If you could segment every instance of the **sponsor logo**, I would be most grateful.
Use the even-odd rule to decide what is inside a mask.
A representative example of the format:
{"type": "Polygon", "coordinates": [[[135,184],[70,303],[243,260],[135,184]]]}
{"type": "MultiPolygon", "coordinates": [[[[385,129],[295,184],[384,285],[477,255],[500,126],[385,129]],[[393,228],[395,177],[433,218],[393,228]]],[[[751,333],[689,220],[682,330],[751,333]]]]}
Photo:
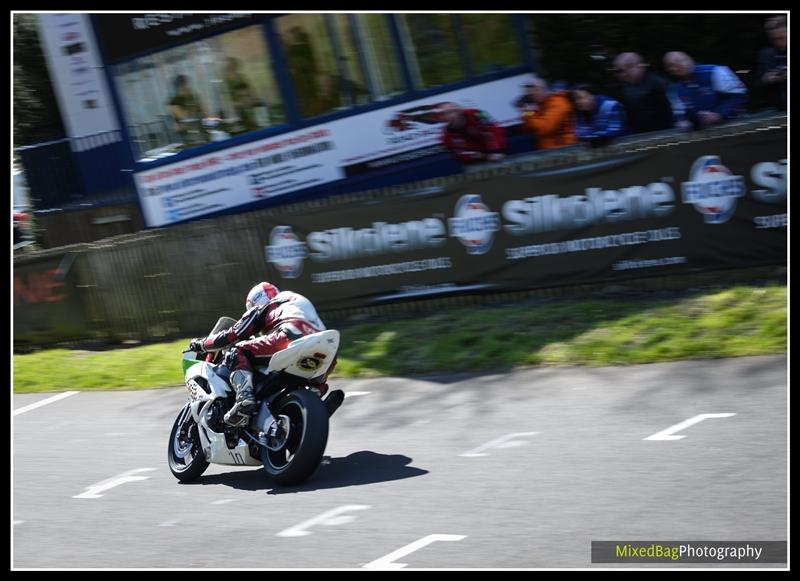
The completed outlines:
{"type": "Polygon", "coordinates": [[[392,118],[387,121],[384,127],[384,133],[391,134],[395,134],[427,127],[438,125],[444,122],[442,118],[440,109],[444,103],[435,103],[415,107],[396,112],[392,118]]]}
{"type": "Polygon", "coordinates": [[[655,182],[644,186],[633,186],[612,190],[592,187],[586,189],[585,193],[564,197],[553,194],[529,197],[521,200],[510,200],[504,203],[502,209],[503,216],[508,222],[503,226],[509,234],[518,236],[560,230],[572,230],[603,222],[614,223],[667,215],[673,211],[675,195],[671,187],[664,182],[655,182]]]}
{"type": "Polygon", "coordinates": [[[293,232],[290,226],[275,226],[271,232],[269,245],[265,247],[266,258],[279,272],[283,278],[296,278],[302,273],[303,261],[307,254],[306,244],[299,239],[293,232]]]}
{"type": "Polygon", "coordinates": [[[689,181],[681,183],[683,202],[694,206],[697,211],[704,215],[705,224],[721,224],[727,222],[735,212],[736,206],[736,198],[743,197],[747,191],[743,176],[733,175],[731,171],[721,163],[719,156],[709,155],[698,158],[694,163],[689,174],[689,181]]]}
{"type": "Polygon", "coordinates": [[[372,227],[356,229],[349,227],[336,228],[309,234],[307,240],[311,258],[316,261],[323,262],[425,249],[440,246],[446,242],[446,229],[442,220],[434,217],[394,224],[383,222],[373,222],[372,227]]]}
{"type": "Polygon", "coordinates": [[[320,361],[314,358],[310,357],[306,357],[298,361],[298,366],[302,369],[310,371],[316,370],[320,366],[320,361]]]}
{"type": "Polygon", "coordinates": [[[760,162],[753,166],[751,170],[751,178],[754,184],[761,188],[752,190],[753,197],[759,201],[767,203],[777,204],[786,202],[787,190],[787,182],[786,178],[787,170],[787,160],[783,159],[776,162],[760,162]]]}
{"type": "Polygon", "coordinates": [[[193,379],[190,379],[187,384],[187,386],[190,392],[190,396],[192,400],[196,400],[200,391],[203,391],[201,386],[193,379]]]}
{"type": "Polygon", "coordinates": [[[495,232],[500,229],[500,218],[498,212],[492,212],[482,201],[480,195],[468,194],[461,197],[456,203],[454,217],[448,219],[450,236],[458,238],[465,247],[469,255],[483,255],[491,248],[495,232]]]}

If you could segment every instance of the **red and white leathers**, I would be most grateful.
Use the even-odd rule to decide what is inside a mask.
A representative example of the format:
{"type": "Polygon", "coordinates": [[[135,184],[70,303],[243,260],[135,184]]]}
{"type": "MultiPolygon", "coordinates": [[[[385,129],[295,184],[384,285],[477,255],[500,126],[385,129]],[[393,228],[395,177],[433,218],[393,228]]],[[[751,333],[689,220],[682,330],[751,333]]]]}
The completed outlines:
{"type": "MultiPolygon", "coordinates": [[[[266,358],[287,347],[290,342],[303,336],[327,330],[313,305],[305,296],[289,291],[284,291],[279,293],[266,304],[253,306],[231,327],[209,336],[201,343],[206,351],[216,351],[240,341],[232,351],[233,363],[230,370],[241,370],[252,373],[255,361],[260,358],[266,358]],[[253,339],[243,340],[249,337],[261,334],[253,339]]],[[[320,387],[321,396],[327,391],[327,386],[323,382],[320,387]]],[[[328,372],[332,371],[333,365],[328,372]]]]}

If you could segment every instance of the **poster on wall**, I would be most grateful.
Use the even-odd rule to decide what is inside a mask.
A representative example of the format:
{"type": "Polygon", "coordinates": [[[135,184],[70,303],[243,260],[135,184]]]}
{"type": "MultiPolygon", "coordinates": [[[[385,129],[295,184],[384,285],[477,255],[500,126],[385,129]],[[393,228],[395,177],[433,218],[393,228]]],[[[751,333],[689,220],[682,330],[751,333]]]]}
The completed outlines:
{"type": "Polygon", "coordinates": [[[463,107],[482,109],[500,125],[509,126],[519,123],[518,112],[512,103],[520,95],[525,74],[512,77],[362,114],[230,148],[136,173],[135,178],[147,226],[161,226],[223,211],[235,207],[333,182],[370,170],[386,167],[438,152],[443,125],[438,112],[444,103],[453,102],[463,107]]]}
{"type": "MultiPolygon", "coordinates": [[[[67,134],[72,138],[103,134],[103,144],[121,141],[113,103],[103,72],[103,65],[88,15],[72,13],[38,14],[40,38],[50,74],[55,79],[53,83],[67,134]]],[[[88,146],[85,140],[70,140],[74,151],[78,151],[88,146]]]]}

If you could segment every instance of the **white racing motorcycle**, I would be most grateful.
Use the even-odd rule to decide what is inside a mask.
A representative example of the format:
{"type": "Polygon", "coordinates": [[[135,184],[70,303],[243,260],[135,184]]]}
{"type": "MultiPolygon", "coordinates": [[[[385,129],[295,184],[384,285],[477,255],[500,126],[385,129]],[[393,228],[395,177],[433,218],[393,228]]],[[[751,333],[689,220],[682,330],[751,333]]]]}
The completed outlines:
{"type": "MultiPolygon", "coordinates": [[[[267,367],[256,368],[254,374],[254,393],[259,406],[246,425],[237,427],[224,423],[224,415],[234,404],[235,392],[228,382],[230,370],[221,363],[224,351],[217,352],[212,362],[202,360],[205,356],[189,351],[183,352],[183,364],[189,399],[176,418],[169,437],[168,462],[172,474],[182,482],[192,481],[202,475],[210,464],[263,466],[267,474],[279,485],[299,484],[309,477],[320,464],[328,439],[330,416],[344,400],[344,392],[334,389],[323,402],[314,386],[329,371],[338,350],[340,336],[337,330],[325,330],[292,341],[287,348],[272,355],[267,367]]],[[[213,329],[214,333],[235,323],[233,319],[222,317],[213,329]]]]}

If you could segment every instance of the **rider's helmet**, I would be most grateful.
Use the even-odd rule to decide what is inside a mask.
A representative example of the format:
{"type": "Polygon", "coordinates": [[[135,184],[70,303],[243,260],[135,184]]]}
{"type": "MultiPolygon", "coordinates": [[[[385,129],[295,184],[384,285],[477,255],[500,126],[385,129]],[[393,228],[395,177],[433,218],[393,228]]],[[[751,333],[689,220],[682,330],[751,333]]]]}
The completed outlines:
{"type": "Polygon", "coordinates": [[[258,306],[266,304],[280,292],[276,286],[268,282],[261,282],[253,287],[249,292],[246,299],[246,310],[250,309],[254,306],[258,305],[258,306]]]}

